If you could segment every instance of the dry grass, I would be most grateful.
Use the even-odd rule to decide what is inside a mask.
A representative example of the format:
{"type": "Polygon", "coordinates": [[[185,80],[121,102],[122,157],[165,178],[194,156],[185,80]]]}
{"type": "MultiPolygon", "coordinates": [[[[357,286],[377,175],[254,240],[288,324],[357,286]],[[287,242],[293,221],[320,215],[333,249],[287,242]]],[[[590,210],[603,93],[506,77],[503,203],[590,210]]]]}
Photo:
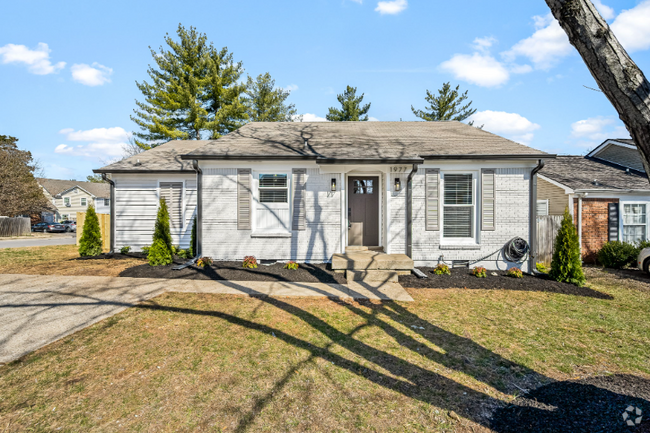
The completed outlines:
{"type": "Polygon", "coordinates": [[[62,246],[32,247],[0,249],[0,273],[6,274],[13,273],[40,275],[76,275],[99,276],[117,276],[127,268],[139,265],[146,261],[139,259],[110,260],[98,259],[80,260],[76,245],[60,245],[62,246]]]}
{"type": "Polygon", "coordinates": [[[487,419],[493,409],[512,400],[520,392],[547,382],[597,374],[624,373],[647,377],[650,373],[647,348],[650,344],[650,294],[645,283],[627,280],[596,270],[588,270],[591,287],[614,296],[611,300],[544,293],[464,290],[412,290],[415,303],[349,303],[309,299],[283,299],[184,294],[166,294],[37,351],[23,359],[0,368],[0,428],[9,431],[199,431],[307,431],[313,432],[374,431],[490,432],[487,419]]]}

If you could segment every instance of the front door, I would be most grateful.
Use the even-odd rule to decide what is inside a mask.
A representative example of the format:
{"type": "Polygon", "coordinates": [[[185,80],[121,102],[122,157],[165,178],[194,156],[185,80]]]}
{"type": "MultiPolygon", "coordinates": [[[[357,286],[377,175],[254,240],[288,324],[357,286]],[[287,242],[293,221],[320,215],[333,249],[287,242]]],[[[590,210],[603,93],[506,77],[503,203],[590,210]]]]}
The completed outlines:
{"type": "Polygon", "coordinates": [[[355,176],[348,178],[348,189],[349,195],[348,199],[349,237],[348,245],[369,246],[379,246],[379,178],[370,176],[355,176]]]}

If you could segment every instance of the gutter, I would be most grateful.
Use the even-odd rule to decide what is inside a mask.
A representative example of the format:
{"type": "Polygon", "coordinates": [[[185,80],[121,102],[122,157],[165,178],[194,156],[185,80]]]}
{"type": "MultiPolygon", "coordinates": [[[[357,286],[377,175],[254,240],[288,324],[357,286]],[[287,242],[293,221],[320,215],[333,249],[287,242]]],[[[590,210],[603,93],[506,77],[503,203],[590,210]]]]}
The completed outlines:
{"type": "Polygon", "coordinates": [[[532,169],[530,177],[529,194],[530,221],[529,222],[529,273],[532,274],[536,269],[536,247],[537,225],[536,221],[537,215],[537,178],[536,174],[545,166],[544,159],[539,159],[536,167],[532,169]]]}
{"type": "Polygon", "coordinates": [[[110,234],[109,249],[110,253],[114,253],[115,247],[115,186],[115,182],[108,177],[106,173],[102,173],[102,179],[110,184],[110,234]]]}
{"type": "Polygon", "coordinates": [[[328,158],[317,155],[223,155],[195,155],[189,154],[187,155],[181,155],[181,159],[197,161],[197,160],[248,161],[254,160],[265,161],[300,161],[309,160],[314,161],[319,164],[416,164],[420,164],[425,161],[421,158],[332,158],[328,158]]]}
{"type": "Polygon", "coordinates": [[[486,155],[480,154],[472,155],[474,154],[459,154],[455,155],[420,155],[420,157],[425,159],[440,160],[460,159],[463,160],[488,160],[511,159],[532,159],[547,158],[554,159],[558,156],[554,154],[505,154],[501,155],[495,154],[490,154],[486,155]]]}
{"type": "Polygon", "coordinates": [[[406,255],[412,259],[412,241],[413,237],[412,232],[412,193],[412,180],[414,176],[418,170],[418,164],[421,164],[422,162],[417,163],[413,163],[413,167],[407,179],[406,216],[406,255]]]}

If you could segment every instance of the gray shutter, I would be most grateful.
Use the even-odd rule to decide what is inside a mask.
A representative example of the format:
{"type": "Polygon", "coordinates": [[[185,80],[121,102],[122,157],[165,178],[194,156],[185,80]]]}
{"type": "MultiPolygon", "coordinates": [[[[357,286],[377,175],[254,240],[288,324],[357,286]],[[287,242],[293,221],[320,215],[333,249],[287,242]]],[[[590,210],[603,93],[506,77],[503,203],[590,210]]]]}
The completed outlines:
{"type": "Polygon", "coordinates": [[[496,213],[495,210],[495,169],[481,169],[481,196],[482,200],[481,211],[481,230],[486,231],[495,231],[495,218],[496,213]]]}
{"type": "Polygon", "coordinates": [[[183,196],[183,182],[160,182],[159,186],[160,192],[160,198],[165,199],[169,214],[170,220],[170,226],[173,228],[182,228],[183,224],[182,218],[183,214],[183,196]]]}
{"type": "Polygon", "coordinates": [[[435,231],[439,230],[439,206],[440,197],[439,188],[439,180],[440,176],[439,169],[425,169],[426,183],[426,231],[435,231]]]}
{"type": "Polygon", "coordinates": [[[293,207],[292,230],[296,230],[301,231],[306,229],[305,218],[305,200],[306,178],[306,169],[292,169],[293,187],[293,207]]]}
{"type": "Polygon", "coordinates": [[[608,241],[619,241],[619,203],[608,203],[608,241]]]}
{"type": "Polygon", "coordinates": [[[251,210],[252,206],[251,201],[252,201],[251,188],[251,169],[237,169],[237,230],[251,230],[251,210]]]}

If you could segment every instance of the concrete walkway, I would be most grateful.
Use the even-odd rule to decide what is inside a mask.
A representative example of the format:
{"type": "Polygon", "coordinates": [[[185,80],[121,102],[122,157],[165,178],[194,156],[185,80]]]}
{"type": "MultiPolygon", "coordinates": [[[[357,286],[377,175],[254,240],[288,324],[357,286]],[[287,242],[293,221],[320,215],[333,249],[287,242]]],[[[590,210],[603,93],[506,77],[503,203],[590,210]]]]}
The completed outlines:
{"type": "Polygon", "coordinates": [[[53,276],[10,274],[0,274],[0,363],[7,363],[48,344],[118,313],[132,306],[166,292],[229,294],[251,296],[277,296],[324,297],[341,299],[414,301],[411,297],[399,284],[389,283],[377,288],[361,283],[353,283],[346,285],[333,285],[320,283],[249,282],[150,279],[138,278],[74,276],[53,276]]]}

